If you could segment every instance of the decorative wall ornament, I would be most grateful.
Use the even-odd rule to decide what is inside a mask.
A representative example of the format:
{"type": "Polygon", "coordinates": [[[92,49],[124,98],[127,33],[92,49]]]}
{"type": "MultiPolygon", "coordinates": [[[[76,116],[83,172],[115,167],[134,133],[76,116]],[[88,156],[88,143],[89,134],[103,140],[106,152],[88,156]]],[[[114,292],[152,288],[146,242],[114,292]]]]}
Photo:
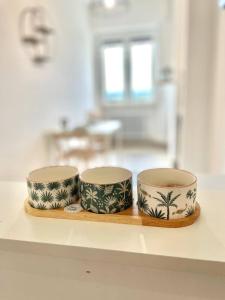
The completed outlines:
{"type": "Polygon", "coordinates": [[[28,7],[23,10],[20,15],[19,24],[19,28],[20,38],[26,52],[34,64],[42,64],[46,62],[50,59],[50,42],[51,36],[55,31],[50,27],[49,22],[48,16],[45,9],[40,6],[36,7],[28,7]]]}

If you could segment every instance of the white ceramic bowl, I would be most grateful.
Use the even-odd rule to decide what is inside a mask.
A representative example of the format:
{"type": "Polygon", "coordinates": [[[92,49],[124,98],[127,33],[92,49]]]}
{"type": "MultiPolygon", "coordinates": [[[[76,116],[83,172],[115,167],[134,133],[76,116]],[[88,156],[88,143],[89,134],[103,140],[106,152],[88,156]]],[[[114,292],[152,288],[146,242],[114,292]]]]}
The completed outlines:
{"type": "Polygon", "coordinates": [[[164,219],[177,219],[187,217],[194,213],[195,209],[197,189],[197,179],[195,175],[187,171],[176,169],[169,169],[151,169],[142,171],[138,176],[138,208],[144,213],[153,217],[164,219]]]}
{"type": "Polygon", "coordinates": [[[84,171],[80,176],[80,192],[81,204],[84,209],[96,213],[100,213],[107,214],[119,212],[124,210],[131,206],[132,206],[132,173],[128,170],[123,168],[115,167],[98,167],[100,168],[95,168],[84,171]]]}
{"type": "Polygon", "coordinates": [[[52,209],[64,207],[74,203],[78,196],[79,191],[78,186],[79,177],[77,168],[69,166],[52,166],[50,167],[46,167],[35,170],[29,173],[27,180],[27,184],[29,197],[29,203],[33,208],[42,209],[52,209]]]}

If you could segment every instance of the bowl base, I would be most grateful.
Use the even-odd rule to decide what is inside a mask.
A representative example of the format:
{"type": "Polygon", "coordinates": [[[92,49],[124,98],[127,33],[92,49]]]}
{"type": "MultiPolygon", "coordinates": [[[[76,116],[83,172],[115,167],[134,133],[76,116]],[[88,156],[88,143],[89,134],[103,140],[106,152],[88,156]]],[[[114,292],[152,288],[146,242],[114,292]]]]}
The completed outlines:
{"type": "Polygon", "coordinates": [[[187,217],[179,219],[167,220],[151,217],[139,211],[137,205],[135,204],[130,208],[118,213],[112,214],[97,214],[85,211],[84,210],[75,214],[67,212],[62,208],[49,210],[41,210],[32,208],[28,202],[26,198],[24,206],[26,213],[33,216],[38,217],[76,220],[87,221],[102,222],[123,224],[151,226],[160,227],[175,228],[188,226],[192,224],[197,220],[200,215],[200,207],[197,202],[195,212],[191,215],[187,217]]]}

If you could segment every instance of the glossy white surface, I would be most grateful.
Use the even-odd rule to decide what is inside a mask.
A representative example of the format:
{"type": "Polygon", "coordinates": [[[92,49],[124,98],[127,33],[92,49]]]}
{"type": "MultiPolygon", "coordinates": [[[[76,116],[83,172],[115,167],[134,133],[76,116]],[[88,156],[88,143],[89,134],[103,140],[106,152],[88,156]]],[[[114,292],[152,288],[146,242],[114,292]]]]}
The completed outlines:
{"type": "Polygon", "coordinates": [[[26,183],[0,182],[0,189],[1,204],[0,215],[0,240],[2,244],[6,239],[39,243],[57,244],[58,245],[82,247],[92,249],[104,249],[123,252],[181,258],[193,259],[209,261],[225,262],[225,190],[215,190],[211,189],[199,191],[198,200],[202,209],[201,217],[196,223],[189,227],[173,229],[148,227],[90,222],[38,218],[27,215],[23,209],[23,202],[26,197],[26,183]]]}

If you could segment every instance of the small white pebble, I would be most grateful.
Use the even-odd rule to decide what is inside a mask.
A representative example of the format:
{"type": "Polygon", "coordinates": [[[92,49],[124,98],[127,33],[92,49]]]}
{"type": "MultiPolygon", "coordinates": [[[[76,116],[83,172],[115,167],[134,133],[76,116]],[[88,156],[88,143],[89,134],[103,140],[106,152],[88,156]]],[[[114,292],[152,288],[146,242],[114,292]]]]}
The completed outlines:
{"type": "Polygon", "coordinates": [[[64,208],[65,213],[66,212],[73,213],[77,213],[83,210],[83,209],[80,204],[72,204],[64,208]]]}

